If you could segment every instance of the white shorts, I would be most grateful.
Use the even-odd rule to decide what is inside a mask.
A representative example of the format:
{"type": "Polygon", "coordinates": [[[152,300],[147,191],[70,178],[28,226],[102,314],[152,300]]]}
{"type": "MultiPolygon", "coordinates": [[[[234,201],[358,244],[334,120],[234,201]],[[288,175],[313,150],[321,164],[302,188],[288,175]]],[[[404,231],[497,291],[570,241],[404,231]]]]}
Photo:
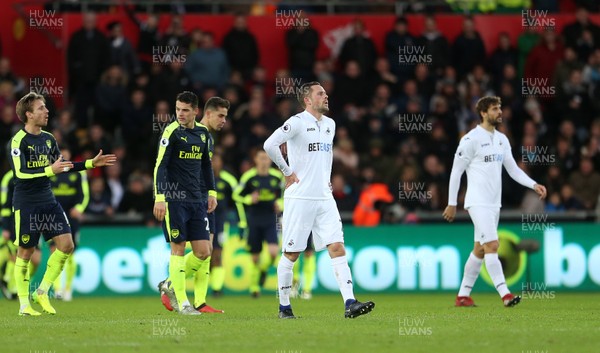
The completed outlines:
{"type": "Polygon", "coordinates": [[[312,200],[284,198],[284,208],[282,224],[282,252],[301,252],[306,249],[309,236],[312,230],[315,250],[318,251],[325,249],[327,245],[338,242],[344,242],[341,218],[334,199],[326,200],[312,200]]]}
{"type": "Polygon", "coordinates": [[[499,219],[500,209],[491,207],[474,206],[467,209],[474,225],[474,242],[478,242],[482,245],[489,242],[498,240],[498,234],[497,232],[499,219]]]}

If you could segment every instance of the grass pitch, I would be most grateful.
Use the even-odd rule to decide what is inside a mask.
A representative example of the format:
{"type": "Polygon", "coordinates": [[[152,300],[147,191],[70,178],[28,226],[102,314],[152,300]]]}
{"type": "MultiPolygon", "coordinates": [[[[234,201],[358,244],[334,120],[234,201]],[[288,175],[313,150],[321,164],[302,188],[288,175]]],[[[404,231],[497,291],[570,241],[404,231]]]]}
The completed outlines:
{"type": "Polygon", "coordinates": [[[225,314],[209,314],[191,317],[168,312],[161,305],[158,297],[77,298],[69,303],[53,301],[58,314],[35,317],[18,317],[18,301],[0,301],[0,352],[8,353],[127,352],[161,353],[194,352],[328,353],[337,352],[450,352],[549,353],[600,352],[600,299],[598,294],[578,294],[556,293],[553,298],[525,299],[516,308],[504,308],[496,294],[475,294],[476,308],[453,308],[454,294],[435,294],[360,295],[359,299],[376,301],[376,307],[370,314],[354,319],[344,319],[342,299],[339,295],[316,296],[311,300],[292,300],[294,313],[302,318],[295,320],[281,320],[277,318],[277,300],[274,295],[265,295],[258,299],[241,296],[228,296],[218,299],[208,298],[211,305],[225,310],[225,314]]]}

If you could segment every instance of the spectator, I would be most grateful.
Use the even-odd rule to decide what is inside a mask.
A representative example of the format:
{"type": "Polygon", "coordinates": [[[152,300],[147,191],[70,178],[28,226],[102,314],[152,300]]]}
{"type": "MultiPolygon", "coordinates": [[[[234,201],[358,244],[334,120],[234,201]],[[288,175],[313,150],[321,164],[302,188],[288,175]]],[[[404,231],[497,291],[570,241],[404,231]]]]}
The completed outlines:
{"type": "Polygon", "coordinates": [[[341,174],[332,174],[332,193],[335,200],[337,204],[338,208],[341,212],[345,211],[347,212],[353,210],[355,206],[357,201],[357,197],[356,193],[354,189],[351,185],[347,183],[343,175],[341,174]]]}
{"type": "Polygon", "coordinates": [[[589,158],[585,157],[580,160],[579,170],[572,173],[569,179],[569,184],[572,186],[574,195],[583,202],[585,209],[592,210],[595,208],[598,197],[600,194],[600,173],[594,170],[593,161],[589,158]]]}
{"type": "MultiPolygon", "coordinates": [[[[381,121],[383,129],[388,129],[393,119],[397,117],[397,106],[392,100],[391,94],[389,86],[383,83],[381,83],[375,87],[373,96],[371,100],[371,105],[369,106],[368,117],[372,117],[381,121]]],[[[391,126],[392,130],[396,132],[397,126],[395,123],[394,126],[391,126]]]]}
{"type": "Polygon", "coordinates": [[[364,23],[360,19],[356,19],[352,22],[353,32],[352,36],[344,41],[339,57],[340,66],[343,68],[347,67],[348,62],[354,61],[359,65],[361,76],[368,77],[373,73],[375,61],[377,57],[377,53],[373,41],[366,35],[364,23]]]}
{"type": "Polygon", "coordinates": [[[459,78],[463,77],[468,73],[472,71],[475,66],[484,64],[486,56],[485,47],[484,43],[476,29],[472,18],[466,17],[463,23],[463,31],[456,39],[452,48],[453,58],[453,63],[459,78]]]}
{"type": "Polygon", "coordinates": [[[129,177],[127,191],[125,192],[119,207],[119,211],[131,215],[142,217],[144,223],[152,222],[153,198],[152,191],[150,187],[151,182],[145,182],[144,177],[138,174],[134,174],[129,177]]]}
{"type": "Polygon", "coordinates": [[[424,98],[425,102],[429,102],[430,99],[435,92],[435,86],[436,86],[434,77],[430,73],[428,65],[424,64],[417,64],[415,68],[415,73],[414,78],[417,85],[418,90],[424,98]]]}
{"type": "Polygon", "coordinates": [[[191,79],[192,86],[195,90],[199,91],[207,87],[214,87],[218,89],[222,89],[228,80],[230,68],[227,63],[227,58],[225,52],[220,48],[214,46],[214,37],[212,33],[207,32],[203,34],[202,47],[193,52],[186,61],[185,66],[185,70],[191,79]]]}
{"type": "Polygon", "coordinates": [[[123,34],[122,24],[118,21],[112,21],[107,26],[107,31],[109,32],[110,50],[110,65],[117,65],[122,69],[127,78],[131,78],[136,75],[141,71],[140,65],[136,54],[131,43],[123,34]]]}
{"type": "Polygon", "coordinates": [[[595,112],[600,112],[600,49],[596,49],[588,59],[588,61],[584,68],[582,72],[583,77],[583,81],[590,87],[590,96],[595,112]]]}
{"type": "Polygon", "coordinates": [[[398,78],[395,74],[390,71],[390,66],[388,61],[383,57],[379,57],[376,61],[375,67],[376,75],[374,81],[375,86],[382,84],[386,84],[395,96],[399,93],[399,87],[400,87],[398,78]]]}
{"type": "Polygon", "coordinates": [[[407,52],[407,49],[411,50],[416,50],[416,38],[411,35],[408,31],[408,22],[406,18],[402,17],[398,17],[394,24],[394,28],[385,35],[385,50],[390,69],[395,76],[402,82],[412,76],[414,69],[414,65],[400,65],[399,55],[402,53],[407,52]]]}
{"type": "Polygon", "coordinates": [[[592,22],[589,17],[589,11],[583,7],[581,7],[576,10],[575,15],[576,20],[572,23],[566,25],[563,29],[562,34],[564,38],[566,46],[575,47],[577,46],[578,42],[582,37],[583,32],[588,30],[593,39],[597,43],[600,39],[600,27],[592,22]]]}
{"type": "Polygon", "coordinates": [[[518,60],[518,77],[524,77],[527,59],[533,48],[537,46],[541,38],[538,32],[534,31],[531,26],[526,26],[524,31],[519,36],[517,40],[518,60]]]}
{"type": "Polygon", "coordinates": [[[59,131],[63,138],[63,141],[69,148],[75,157],[77,155],[80,153],[80,138],[78,137],[78,133],[76,124],[73,120],[72,113],[69,109],[63,109],[58,113],[58,117],[53,125],[55,129],[59,131]]]}
{"type": "Polygon", "coordinates": [[[126,103],[122,120],[122,136],[126,146],[132,164],[138,164],[142,161],[148,160],[150,156],[146,143],[148,137],[152,132],[153,113],[151,108],[146,103],[146,98],[143,90],[134,90],[131,94],[131,100],[126,103]]]}
{"type": "Polygon", "coordinates": [[[74,102],[75,108],[74,112],[77,119],[78,127],[87,127],[91,118],[88,114],[88,110],[94,103],[96,86],[99,82],[101,77],[108,65],[110,58],[110,50],[108,40],[96,27],[96,17],[94,13],[85,13],[83,16],[83,28],[75,32],[72,36],[69,43],[67,53],[67,63],[69,78],[69,91],[74,102]]]}
{"type": "Polygon", "coordinates": [[[333,103],[342,107],[345,111],[353,107],[364,107],[368,104],[370,96],[368,86],[368,79],[362,74],[361,67],[357,61],[351,60],[346,63],[344,73],[340,78],[336,80],[335,99],[333,103]]]}
{"type": "Polygon", "coordinates": [[[598,47],[598,43],[600,42],[600,37],[594,37],[590,30],[584,30],[581,36],[577,41],[575,48],[577,54],[581,61],[586,62],[588,58],[594,50],[598,47]]]}
{"type": "Polygon", "coordinates": [[[359,159],[358,155],[354,150],[353,141],[345,137],[345,139],[338,139],[337,143],[333,149],[333,158],[334,162],[340,163],[346,171],[356,171],[359,165],[359,159]]]}
{"type": "MultiPolygon", "coordinates": [[[[307,19],[308,26],[299,26],[289,29],[286,33],[285,41],[288,51],[288,56],[289,68],[293,76],[308,81],[313,79],[312,70],[316,60],[316,54],[319,43],[319,33],[311,27],[307,19]]],[[[301,18],[305,19],[304,12],[302,12],[301,18]]]]}
{"type": "Polygon", "coordinates": [[[436,76],[442,76],[444,68],[450,64],[451,60],[451,55],[450,47],[446,38],[438,31],[435,19],[431,16],[427,16],[425,19],[425,29],[419,40],[420,42],[425,48],[424,52],[431,57],[431,72],[436,76]]]}
{"type": "Polygon", "coordinates": [[[527,58],[524,77],[532,79],[551,79],[554,73],[556,66],[563,56],[563,46],[559,42],[553,29],[547,29],[544,33],[541,43],[534,47],[527,58]]]}
{"type": "Polygon", "coordinates": [[[160,37],[158,30],[158,15],[154,14],[149,14],[144,22],[140,21],[132,10],[128,6],[124,6],[128,17],[137,25],[139,32],[139,37],[137,49],[137,54],[142,66],[143,71],[148,72],[150,71],[150,67],[154,61],[152,60],[154,53],[158,48],[160,37]]]}
{"type": "Polygon", "coordinates": [[[8,143],[18,128],[21,126],[14,122],[14,110],[12,106],[6,105],[0,109],[0,170],[3,171],[9,168],[8,161],[7,157],[9,156],[9,145],[8,143]]]}
{"type": "Polygon", "coordinates": [[[189,53],[193,53],[196,50],[202,46],[202,42],[204,33],[200,28],[195,28],[191,31],[190,36],[190,46],[188,50],[189,53]]]}
{"type": "Polygon", "coordinates": [[[550,193],[550,195],[546,204],[545,211],[548,212],[561,212],[566,210],[566,209],[561,199],[560,193],[558,192],[552,192],[554,193],[550,193]]]}
{"type": "Polygon", "coordinates": [[[2,110],[6,107],[10,107],[13,113],[13,122],[20,122],[20,121],[16,114],[16,106],[17,100],[14,91],[14,85],[11,81],[5,80],[7,81],[0,81],[0,110],[2,110]]]}
{"type": "Polygon", "coordinates": [[[568,81],[563,83],[561,95],[557,97],[558,110],[562,116],[566,117],[574,123],[578,141],[582,141],[585,139],[590,122],[590,112],[592,107],[588,92],[588,86],[583,82],[581,70],[577,69],[570,73],[568,81]]]}
{"type": "Polygon", "coordinates": [[[184,64],[178,61],[174,61],[168,65],[170,66],[161,67],[158,73],[152,77],[149,90],[150,90],[155,101],[164,100],[172,101],[172,98],[182,91],[192,90],[192,83],[185,69],[184,64]]]}
{"type": "Polygon", "coordinates": [[[518,64],[518,53],[516,49],[512,47],[510,38],[508,32],[501,32],[499,35],[499,44],[490,57],[488,67],[492,76],[495,81],[499,81],[506,78],[503,75],[506,65],[511,65],[516,68],[518,64]]]}
{"type": "Polygon", "coordinates": [[[561,189],[561,198],[563,202],[564,208],[568,211],[573,211],[584,210],[585,208],[584,204],[574,195],[572,186],[568,184],[564,184],[561,189]]]}
{"type": "Polygon", "coordinates": [[[171,50],[177,49],[176,52],[183,55],[188,54],[188,49],[190,45],[191,40],[189,34],[185,30],[183,24],[183,18],[179,15],[171,15],[171,21],[164,34],[160,41],[160,45],[175,48],[171,50]]]}
{"type": "Polygon", "coordinates": [[[88,130],[89,140],[88,146],[86,146],[86,149],[94,151],[99,151],[101,148],[103,151],[103,153],[110,153],[112,149],[111,143],[109,139],[105,134],[105,132],[101,126],[96,124],[90,126],[88,130]]]}
{"type": "Polygon", "coordinates": [[[100,124],[108,133],[113,133],[115,129],[120,122],[125,105],[125,101],[127,96],[127,78],[120,66],[114,65],[107,69],[102,76],[100,84],[96,88],[96,98],[94,124],[100,124]]]}
{"type": "Polygon", "coordinates": [[[23,79],[15,75],[12,71],[11,67],[11,63],[9,59],[5,57],[0,57],[0,82],[4,81],[8,81],[12,82],[13,86],[13,93],[18,94],[25,89],[25,83],[23,79]]]}
{"type": "Polygon", "coordinates": [[[114,210],[111,204],[110,195],[106,189],[104,181],[101,177],[93,177],[90,181],[90,200],[85,212],[87,214],[103,216],[109,217],[114,214],[114,210]]]}
{"type": "Polygon", "coordinates": [[[107,178],[106,182],[110,193],[110,204],[113,209],[119,209],[119,206],[124,196],[124,187],[123,187],[121,171],[122,171],[121,162],[117,161],[114,165],[110,166],[105,169],[107,178]]]}
{"type": "Polygon", "coordinates": [[[245,78],[249,77],[253,70],[259,63],[259,54],[257,42],[255,36],[247,29],[247,20],[245,16],[239,14],[235,16],[233,27],[225,36],[223,40],[223,48],[227,56],[227,59],[231,68],[235,70],[240,71],[245,78]]]}
{"type": "Polygon", "coordinates": [[[441,184],[446,183],[449,177],[444,166],[441,162],[438,156],[434,154],[426,155],[423,161],[423,171],[422,180],[430,184],[432,183],[441,184]]]}
{"type": "Polygon", "coordinates": [[[263,101],[259,98],[254,98],[248,103],[247,110],[243,113],[239,122],[235,124],[236,131],[238,131],[237,136],[241,137],[239,142],[242,151],[248,151],[252,148],[257,147],[262,145],[270,135],[274,129],[280,125],[271,115],[264,110],[263,101]]]}
{"type": "Polygon", "coordinates": [[[553,79],[553,84],[556,89],[556,94],[559,96],[564,94],[564,90],[563,83],[567,82],[573,70],[581,70],[583,67],[582,61],[578,59],[577,54],[573,48],[567,47],[564,51],[564,58],[559,61],[554,72],[553,79]]]}
{"type": "Polygon", "coordinates": [[[423,104],[424,99],[418,90],[417,82],[413,79],[405,81],[403,86],[403,90],[400,96],[398,107],[398,113],[403,114],[409,112],[409,103],[423,104]]]}

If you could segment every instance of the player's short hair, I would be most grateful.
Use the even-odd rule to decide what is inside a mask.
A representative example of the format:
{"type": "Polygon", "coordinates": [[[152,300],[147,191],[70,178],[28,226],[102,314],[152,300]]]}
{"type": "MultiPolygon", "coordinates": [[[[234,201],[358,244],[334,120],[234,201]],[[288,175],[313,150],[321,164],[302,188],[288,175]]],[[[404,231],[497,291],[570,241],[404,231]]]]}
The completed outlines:
{"type": "Polygon", "coordinates": [[[194,93],[189,91],[183,91],[177,95],[176,101],[179,101],[183,103],[190,104],[193,109],[197,109],[199,102],[198,96],[194,93]]]}
{"type": "Polygon", "coordinates": [[[302,108],[306,108],[306,106],[303,99],[310,96],[312,86],[317,85],[322,85],[317,81],[312,81],[302,84],[302,85],[297,95],[297,98],[302,108]]]}
{"type": "Polygon", "coordinates": [[[479,115],[480,119],[483,120],[483,116],[482,114],[483,112],[487,112],[490,107],[494,105],[501,105],[501,98],[496,96],[487,96],[479,99],[476,104],[476,110],[479,115]]]}
{"type": "Polygon", "coordinates": [[[204,106],[204,113],[208,110],[212,110],[214,111],[220,109],[218,108],[223,108],[230,109],[230,102],[226,99],[219,97],[214,96],[208,99],[204,106]]]}
{"type": "Polygon", "coordinates": [[[19,118],[23,123],[27,123],[27,119],[26,112],[33,112],[33,103],[37,100],[42,100],[45,104],[45,100],[44,96],[35,92],[30,92],[24,96],[17,102],[16,107],[16,113],[19,118]]]}

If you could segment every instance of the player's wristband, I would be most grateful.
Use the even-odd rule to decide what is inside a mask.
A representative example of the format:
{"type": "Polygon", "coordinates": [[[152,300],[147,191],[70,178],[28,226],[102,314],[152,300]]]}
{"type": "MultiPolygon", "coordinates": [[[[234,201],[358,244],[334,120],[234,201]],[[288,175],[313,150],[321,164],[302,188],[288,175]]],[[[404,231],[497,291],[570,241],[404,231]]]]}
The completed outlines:
{"type": "Polygon", "coordinates": [[[94,168],[93,161],[92,159],[87,159],[85,162],[85,167],[86,169],[90,169],[94,168]]]}
{"type": "Polygon", "coordinates": [[[55,175],[56,174],[52,171],[52,167],[50,166],[48,166],[44,168],[45,175],[49,177],[51,177],[55,175]]]}
{"type": "Polygon", "coordinates": [[[208,196],[211,197],[211,196],[216,198],[217,196],[217,191],[215,190],[209,190],[208,192],[208,196]]]}
{"type": "Polygon", "coordinates": [[[165,195],[163,194],[157,194],[155,197],[155,202],[165,202],[165,195]]]}

